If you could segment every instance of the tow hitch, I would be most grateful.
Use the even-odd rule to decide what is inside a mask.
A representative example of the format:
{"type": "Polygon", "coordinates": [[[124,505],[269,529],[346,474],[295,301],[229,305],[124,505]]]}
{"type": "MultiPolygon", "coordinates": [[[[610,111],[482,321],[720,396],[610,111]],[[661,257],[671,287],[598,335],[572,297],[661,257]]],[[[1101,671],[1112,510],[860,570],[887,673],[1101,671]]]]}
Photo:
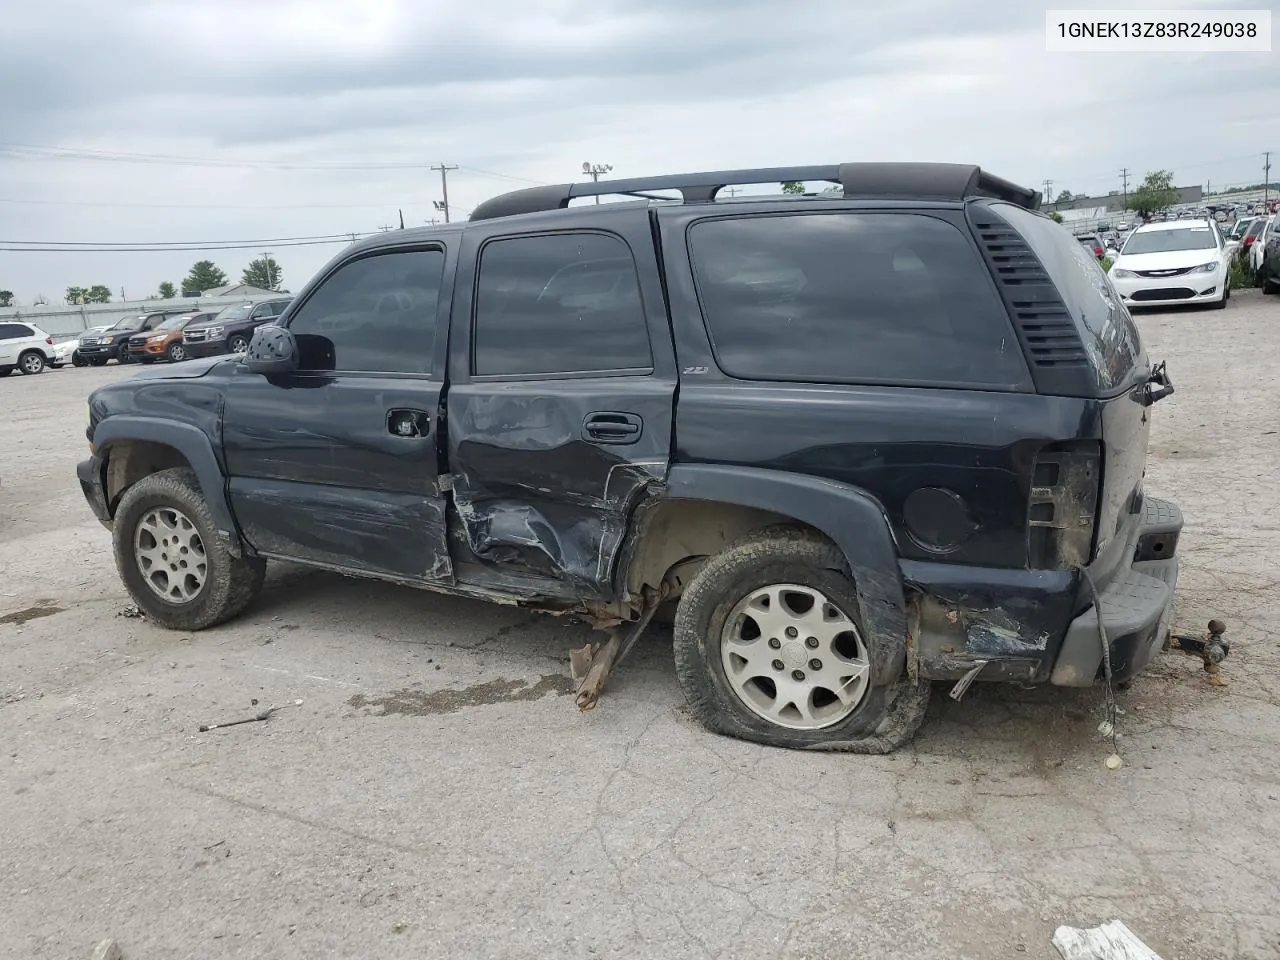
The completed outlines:
{"type": "Polygon", "coordinates": [[[1209,621],[1206,634],[1199,637],[1186,634],[1170,634],[1165,646],[1166,650],[1177,649],[1202,659],[1205,671],[1213,678],[1219,673],[1221,663],[1229,655],[1230,645],[1225,636],[1227,626],[1223,621],[1216,619],[1209,621]]]}

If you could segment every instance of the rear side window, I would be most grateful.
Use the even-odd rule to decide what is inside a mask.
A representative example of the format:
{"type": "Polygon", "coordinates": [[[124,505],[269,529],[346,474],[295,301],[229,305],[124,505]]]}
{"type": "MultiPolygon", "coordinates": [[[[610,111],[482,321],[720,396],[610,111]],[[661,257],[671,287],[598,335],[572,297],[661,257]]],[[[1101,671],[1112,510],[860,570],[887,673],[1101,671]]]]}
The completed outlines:
{"type": "Polygon", "coordinates": [[[1070,236],[1068,232],[1052,220],[1011,204],[999,204],[994,207],[1023,237],[1047,272],[1075,323],[1084,348],[1091,361],[1100,389],[1107,390],[1126,386],[1139,366],[1146,368],[1137,328],[1096,259],[1070,236]]]}
{"type": "Polygon", "coordinates": [[[547,235],[496,240],[484,245],[479,265],[474,325],[474,372],[481,376],[529,376],[629,370],[648,371],[652,366],[652,356],[633,257],[628,246],[617,237],[602,234],[584,233],[547,235]]]}
{"type": "Polygon", "coordinates": [[[11,339],[28,338],[34,336],[34,331],[26,325],[14,323],[0,324],[0,339],[11,339]]]}
{"type": "Polygon", "coordinates": [[[744,379],[806,382],[976,386],[999,389],[1026,387],[1029,376],[1017,340],[985,266],[964,233],[945,221],[918,214],[809,214],[704,220],[690,228],[689,245],[703,311],[719,366],[728,374],[744,379]]]}

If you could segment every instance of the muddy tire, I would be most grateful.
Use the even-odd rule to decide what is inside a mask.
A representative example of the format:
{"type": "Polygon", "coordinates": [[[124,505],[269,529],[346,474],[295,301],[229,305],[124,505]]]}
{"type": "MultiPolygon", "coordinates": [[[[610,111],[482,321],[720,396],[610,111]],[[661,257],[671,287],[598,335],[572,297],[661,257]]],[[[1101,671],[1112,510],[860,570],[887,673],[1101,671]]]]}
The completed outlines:
{"type": "Polygon", "coordinates": [[[219,624],[241,613],[260,591],[266,569],[262,559],[232,556],[221,540],[195,476],[189,469],[175,468],[149,475],[129,488],[121,499],[113,521],[114,552],[120,576],[137,606],[155,623],[173,629],[193,631],[219,624]]]}
{"type": "Polygon", "coordinates": [[[923,721],[931,690],[929,683],[871,676],[876,640],[862,629],[856,593],[842,555],[831,542],[812,532],[791,528],[774,528],[746,537],[709,561],[686,588],[679,605],[673,630],[676,672],[693,714],[709,729],[720,734],[779,747],[881,754],[891,752],[910,740],[923,721]]]}

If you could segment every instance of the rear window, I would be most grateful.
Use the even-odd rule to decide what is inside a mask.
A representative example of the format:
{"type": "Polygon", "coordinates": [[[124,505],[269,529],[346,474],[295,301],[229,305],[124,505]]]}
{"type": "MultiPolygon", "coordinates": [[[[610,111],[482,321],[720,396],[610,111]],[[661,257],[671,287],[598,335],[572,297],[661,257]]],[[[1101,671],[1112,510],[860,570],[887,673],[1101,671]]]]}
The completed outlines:
{"type": "Polygon", "coordinates": [[[702,308],[717,360],[724,372],[743,379],[799,382],[977,386],[992,389],[1020,389],[1028,384],[1028,372],[1005,311],[982,261],[966,235],[944,220],[917,214],[809,213],[700,221],[689,230],[689,245],[702,308]]]}
{"type": "Polygon", "coordinates": [[[1125,387],[1139,370],[1145,371],[1145,360],[1136,326],[1096,259],[1052,220],[1011,204],[999,204],[994,207],[1023,237],[1048,273],[1074,320],[1084,348],[1090,358],[1101,391],[1125,387]]]}

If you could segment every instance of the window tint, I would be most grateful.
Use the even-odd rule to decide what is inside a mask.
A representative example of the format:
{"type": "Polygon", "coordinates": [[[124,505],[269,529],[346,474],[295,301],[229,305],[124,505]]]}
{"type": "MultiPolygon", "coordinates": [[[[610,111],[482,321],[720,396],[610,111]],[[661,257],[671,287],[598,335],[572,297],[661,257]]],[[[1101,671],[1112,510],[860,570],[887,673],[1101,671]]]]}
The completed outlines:
{"type": "Polygon", "coordinates": [[[296,313],[288,327],[298,340],[300,369],[412,373],[425,374],[431,371],[437,307],[443,273],[444,253],[438,249],[372,255],[346,264],[321,284],[296,313]]]}
{"type": "Polygon", "coordinates": [[[25,338],[34,336],[34,331],[29,327],[22,324],[11,323],[9,324],[0,324],[0,339],[14,339],[25,338]]]}
{"type": "Polygon", "coordinates": [[[934,217],[892,214],[810,214],[704,221],[693,226],[688,237],[702,306],[719,365],[730,375],[749,379],[823,382],[952,383],[1016,389],[1028,381],[1027,370],[1012,329],[983,262],[960,230],[934,217]]]}
{"type": "Polygon", "coordinates": [[[508,239],[488,243],[481,254],[474,321],[474,368],[476,375],[528,375],[652,368],[652,358],[633,258],[627,245],[613,236],[583,233],[508,239]]]}
{"type": "MultiPolygon", "coordinates": [[[[999,204],[995,209],[1022,235],[1048,273],[1075,322],[1085,350],[1089,355],[1100,389],[1124,386],[1139,366],[1145,370],[1146,363],[1136,326],[1096,259],[1071,239],[1064,229],[1047,218],[1013,205],[999,204]]],[[[1129,254],[1135,233],[1123,252],[1129,254]]]]}

